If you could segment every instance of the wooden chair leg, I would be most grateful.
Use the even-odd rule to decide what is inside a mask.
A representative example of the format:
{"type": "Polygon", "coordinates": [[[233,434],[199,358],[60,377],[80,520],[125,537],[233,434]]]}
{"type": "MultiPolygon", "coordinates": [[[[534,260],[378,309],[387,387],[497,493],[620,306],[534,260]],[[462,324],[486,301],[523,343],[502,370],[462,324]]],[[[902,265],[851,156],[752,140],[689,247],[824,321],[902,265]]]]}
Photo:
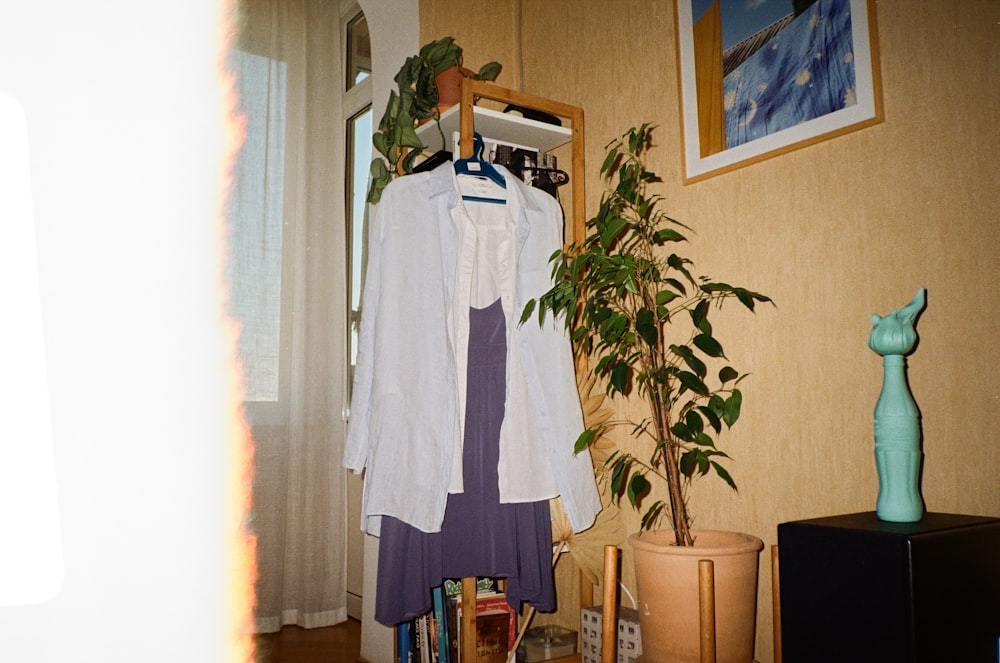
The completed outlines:
{"type": "Polygon", "coordinates": [[[603,590],[602,627],[602,661],[608,663],[614,663],[617,659],[616,651],[617,647],[617,619],[618,548],[614,545],[605,545],[603,590]]]}
{"type": "Polygon", "coordinates": [[[700,618],[700,663],[716,663],[716,636],[715,613],[714,564],[712,560],[699,560],[699,596],[700,618]]]}

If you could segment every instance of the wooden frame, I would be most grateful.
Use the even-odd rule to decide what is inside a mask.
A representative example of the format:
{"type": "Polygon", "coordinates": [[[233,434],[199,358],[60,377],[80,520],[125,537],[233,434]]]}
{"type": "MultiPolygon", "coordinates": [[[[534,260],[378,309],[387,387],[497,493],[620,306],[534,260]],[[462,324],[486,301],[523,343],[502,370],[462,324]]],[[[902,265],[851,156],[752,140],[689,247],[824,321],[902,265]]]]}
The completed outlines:
{"type": "MultiPolygon", "coordinates": [[[[461,93],[459,105],[459,158],[470,158],[473,153],[473,134],[475,130],[474,107],[479,100],[485,99],[532,109],[569,119],[571,123],[571,139],[572,147],[570,181],[572,188],[573,215],[572,228],[573,238],[583,240],[585,229],[585,188],[584,117],[582,108],[504,88],[491,83],[464,77],[461,82],[461,93]]],[[[476,633],[476,579],[472,577],[462,578],[462,612],[460,629],[462,633],[476,633]]],[[[461,660],[472,661],[476,659],[476,638],[463,638],[461,644],[461,660]]],[[[606,549],[605,573],[608,573],[609,564],[617,564],[617,549],[610,545],[606,549]],[[614,562],[607,561],[612,554],[610,548],[614,548],[614,562]]],[[[585,600],[583,586],[584,579],[581,573],[581,600],[585,600]]]]}
{"type": "Polygon", "coordinates": [[[744,15],[736,9],[722,9],[721,0],[675,0],[684,173],[685,185],[881,122],[882,112],[874,0],[817,0],[797,16],[759,18],[760,9],[744,15]]]}
{"type": "Polygon", "coordinates": [[[486,99],[533,109],[571,120],[572,142],[572,160],[570,172],[570,183],[572,187],[573,219],[572,228],[574,240],[583,240],[585,229],[585,190],[584,119],[583,108],[538,97],[470,78],[463,78],[461,82],[460,117],[460,158],[468,158],[472,156],[472,136],[474,129],[473,107],[479,99],[486,99]]]}

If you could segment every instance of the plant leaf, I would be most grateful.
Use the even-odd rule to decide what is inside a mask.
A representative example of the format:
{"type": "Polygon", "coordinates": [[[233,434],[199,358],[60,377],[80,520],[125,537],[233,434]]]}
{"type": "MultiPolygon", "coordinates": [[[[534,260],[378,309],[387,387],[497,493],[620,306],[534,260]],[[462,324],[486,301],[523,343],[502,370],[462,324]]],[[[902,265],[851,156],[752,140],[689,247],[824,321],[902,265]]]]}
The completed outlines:
{"type": "Polygon", "coordinates": [[[415,129],[411,126],[407,127],[402,127],[398,144],[404,147],[419,149],[423,149],[423,143],[417,135],[415,129]]]}
{"type": "Polygon", "coordinates": [[[488,81],[495,81],[502,69],[502,65],[495,61],[493,61],[483,65],[478,72],[477,77],[479,80],[488,81]]]}
{"type": "Polygon", "coordinates": [[[622,484],[627,469],[631,459],[627,456],[621,456],[615,463],[612,469],[611,478],[611,490],[613,494],[620,495],[623,487],[622,484]]]}
{"type": "Polygon", "coordinates": [[[713,293],[733,293],[734,289],[731,285],[721,282],[708,282],[701,285],[701,290],[706,293],[712,294],[713,293]]]}
{"type": "Polygon", "coordinates": [[[454,37],[446,37],[430,43],[421,48],[419,54],[422,59],[434,70],[435,75],[453,66],[461,64],[462,58],[462,49],[455,42],[454,37]]]}
{"type": "Polygon", "coordinates": [[[710,426],[717,434],[721,432],[721,421],[717,412],[708,406],[700,405],[697,408],[708,422],[710,426]]]}
{"type": "Polygon", "coordinates": [[[642,496],[647,492],[650,487],[649,481],[640,472],[634,473],[629,481],[627,489],[627,496],[631,505],[635,508],[642,496]]]}
{"type": "Polygon", "coordinates": [[[389,174],[385,161],[381,159],[375,159],[371,162],[370,169],[370,174],[374,179],[378,179],[389,174]]]}
{"type": "Polygon", "coordinates": [[[731,428],[739,418],[741,410],[742,395],[739,389],[733,389],[730,395],[725,401],[722,417],[728,428],[731,428]]]}
{"type": "Polygon", "coordinates": [[[693,476],[697,468],[698,451],[696,449],[692,449],[686,452],[680,457],[679,467],[682,473],[689,478],[693,476]]]}
{"type": "Polygon", "coordinates": [[[724,384],[739,377],[739,374],[736,370],[729,366],[726,366],[719,371],[719,381],[724,384]]]}
{"type": "Polygon", "coordinates": [[[388,151],[390,146],[388,137],[386,134],[379,132],[372,135],[372,144],[378,152],[384,156],[388,157],[388,151]]]}
{"type": "Polygon", "coordinates": [[[709,300],[701,300],[695,309],[691,313],[694,326],[705,334],[711,335],[712,331],[712,327],[708,319],[709,300]]]}
{"type": "Polygon", "coordinates": [[[628,132],[628,144],[630,152],[635,153],[638,151],[638,147],[641,145],[640,140],[641,130],[637,130],[633,129],[628,132]]]}
{"type": "Polygon", "coordinates": [[[652,239],[653,243],[658,245],[670,241],[684,241],[687,239],[681,234],[673,229],[667,228],[658,230],[654,233],[652,239]]]}
{"type": "Polygon", "coordinates": [[[408,173],[412,173],[413,167],[417,157],[423,153],[423,149],[411,149],[402,160],[402,164],[403,172],[408,173]]]}
{"type": "Polygon", "coordinates": [[[671,428],[671,433],[677,438],[688,443],[693,440],[693,434],[685,422],[675,422],[671,428]]]}
{"type": "Polygon", "coordinates": [[[724,357],[724,355],[722,347],[715,338],[708,334],[703,333],[694,337],[693,342],[699,349],[707,355],[713,357],[724,357]]]}
{"type": "Polygon", "coordinates": [[[611,370],[610,383],[613,388],[620,393],[625,394],[627,390],[631,369],[629,365],[623,362],[616,362],[611,370]]]}
{"type": "Polygon", "coordinates": [[[664,289],[666,290],[661,290],[657,293],[655,298],[656,304],[661,306],[665,305],[680,295],[672,290],[668,290],[664,289]]]}
{"type": "Polygon", "coordinates": [[[641,308],[636,314],[635,330],[651,348],[656,346],[658,339],[658,328],[654,322],[655,316],[653,312],[645,308],[641,308]]]}
{"type": "Polygon", "coordinates": [[[738,492],[738,488],[730,475],[720,464],[715,461],[711,461],[711,465],[715,470],[718,475],[726,481],[726,482],[733,490],[738,492]]]}
{"type": "Polygon", "coordinates": [[[693,410],[689,410],[685,416],[685,422],[690,431],[697,437],[697,436],[701,435],[704,429],[704,423],[699,413],[693,410]]]}
{"type": "Polygon", "coordinates": [[[692,353],[689,353],[682,356],[685,362],[702,380],[707,374],[707,368],[704,362],[703,362],[696,356],[692,353]]]}
{"type": "Polygon", "coordinates": [[[665,505],[664,500],[657,500],[646,512],[643,516],[641,522],[641,529],[644,530],[651,528],[655,523],[663,509],[665,505]]]}
{"type": "Polygon", "coordinates": [[[709,396],[709,390],[702,380],[696,375],[688,371],[678,371],[677,376],[683,387],[697,394],[704,396],[709,396]]]}
{"type": "Polygon", "coordinates": [[[574,445],[574,454],[578,454],[587,448],[596,438],[598,434],[598,429],[592,428],[588,428],[579,435],[574,445]]]}
{"type": "Polygon", "coordinates": [[[708,447],[715,448],[715,443],[713,439],[709,436],[703,432],[699,433],[693,441],[698,445],[708,447]]]}
{"type": "Polygon", "coordinates": [[[528,300],[522,312],[521,316],[519,320],[519,324],[522,324],[530,317],[534,310],[536,305],[536,300],[532,298],[528,300]]]}
{"type": "MultiPolygon", "coordinates": [[[[607,154],[600,170],[600,174],[604,176],[614,168],[614,165],[619,156],[619,153],[617,149],[610,149],[607,154]]],[[[602,205],[602,210],[601,215],[603,215],[604,205],[602,205]]]]}
{"type": "Polygon", "coordinates": [[[607,221],[600,233],[601,240],[601,244],[606,251],[610,247],[621,233],[628,225],[628,220],[619,216],[614,216],[607,221]]]}

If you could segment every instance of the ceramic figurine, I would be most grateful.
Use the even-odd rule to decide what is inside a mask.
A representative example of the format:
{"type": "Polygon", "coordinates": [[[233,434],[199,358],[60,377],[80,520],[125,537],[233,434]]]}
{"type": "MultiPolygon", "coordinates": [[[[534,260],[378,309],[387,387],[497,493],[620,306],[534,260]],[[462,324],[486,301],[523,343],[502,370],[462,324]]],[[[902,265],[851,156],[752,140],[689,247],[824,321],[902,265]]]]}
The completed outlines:
{"type": "Polygon", "coordinates": [[[869,336],[868,346],[878,354],[883,356],[884,382],[874,413],[875,454],[879,483],[876,513],[881,520],[892,522],[917,522],[923,517],[924,507],[919,487],[919,477],[922,460],[920,415],[906,380],[904,356],[912,351],[917,339],[914,323],[926,302],[926,290],[922,287],[910,303],[884,317],[872,316],[873,327],[869,336]]]}

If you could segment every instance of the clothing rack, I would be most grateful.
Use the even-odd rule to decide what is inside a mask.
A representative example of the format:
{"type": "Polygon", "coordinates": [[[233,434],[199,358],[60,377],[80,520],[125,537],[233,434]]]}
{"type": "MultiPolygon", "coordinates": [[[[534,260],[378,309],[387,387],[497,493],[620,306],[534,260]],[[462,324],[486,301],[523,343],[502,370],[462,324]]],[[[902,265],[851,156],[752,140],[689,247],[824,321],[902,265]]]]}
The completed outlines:
{"type": "MultiPolygon", "coordinates": [[[[568,119],[571,123],[571,156],[570,183],[572,187],[572,241],[582,241],[585,235],[585,200],[584,117],[582,108],[508,89],[486,82],[464,77],[461,82],[461,95],[459,105],[460,158],[470,158],[473,154],[473,135],[475,131],[475,115],[473,107],[480,101],[484,99],[535,110],[568,119]]],[[[462,593],[461,600],[462,612],[460,633],[473,636],[461,638],[461,660],[471,662],[476,661],[476,577],[462,578],[462,593]]],[[[588,607],[593,604],[593,587],[581,572],[580,592],[582,607],[588,607]]],[[[503,136],[489,136],[498,139],[503,136]]]]}

